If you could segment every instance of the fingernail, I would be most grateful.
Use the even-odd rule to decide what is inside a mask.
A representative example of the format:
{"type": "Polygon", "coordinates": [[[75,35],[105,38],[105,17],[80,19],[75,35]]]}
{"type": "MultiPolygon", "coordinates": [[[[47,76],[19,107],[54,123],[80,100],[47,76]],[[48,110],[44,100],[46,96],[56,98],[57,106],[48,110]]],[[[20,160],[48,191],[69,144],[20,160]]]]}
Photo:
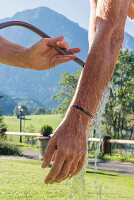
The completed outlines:
{"type": "Polygon", "coordinates": [[[59,41],[55,43],[57,44],[55,45],[60,45],[62,43],[59,41]]]}

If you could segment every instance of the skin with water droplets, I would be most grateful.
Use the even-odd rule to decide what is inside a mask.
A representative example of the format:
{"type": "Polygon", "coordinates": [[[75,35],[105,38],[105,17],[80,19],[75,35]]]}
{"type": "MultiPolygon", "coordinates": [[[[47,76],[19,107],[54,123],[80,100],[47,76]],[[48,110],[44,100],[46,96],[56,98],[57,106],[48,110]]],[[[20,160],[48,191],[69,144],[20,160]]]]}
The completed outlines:
{"type": "Polygon", "coordinates": [[[132,0],[99,0],[95,2],[97,6],[96,9],[95,24],[94,28],[95,28],[94,36],[91,38],[92,42],[85,66],[80,77],[76,92],[69,108],[63,120],[57,129],[56,133],[49,143],[45,156],[45,164],[42,166],[45,167],[50,163],[54,153],[57,151],[57,154],[53,166],[45,180],[45,184],[59,182],[71,176],[69,174],[75,175],[81,170],[84,163],[86,152],[86,130],[89,125],[91,121],[91,118],[87,116],[82,112],[72,107],[72,104],[78,105],[89,112],[93,115],[96,111],[103,94],[113,74],[116,62],[124,37],[124,29],[126,20],[130,7],[132,3],[132,0]],[[57,149],[54,147],[57,146],[57,149]]]}

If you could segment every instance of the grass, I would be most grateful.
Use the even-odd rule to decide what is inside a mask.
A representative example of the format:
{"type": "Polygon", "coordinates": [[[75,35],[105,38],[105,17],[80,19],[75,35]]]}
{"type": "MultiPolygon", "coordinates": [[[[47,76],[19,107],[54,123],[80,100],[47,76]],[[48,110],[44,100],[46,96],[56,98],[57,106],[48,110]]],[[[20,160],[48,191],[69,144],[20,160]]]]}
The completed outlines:
{"type": "MultiPolygon", "coordinates": [[[[1,160],[0,161],[0,200],[58,200],[67,200],[71,186],[72,185],[71,180],[67,182],[66,181],[60,184],[48,185],[43,185],[43,180],[47,173],[48,173],[49,169],[44,170],[40,168],[40,161],[33,161],[29,160],[25,161],[1,160]]],[[[98,186],[102,185],[102,200],[125,200],[127,199],[132,200],[134,196],[134,177],[121,176],[117,174],[101,172],[98,172],[98,174],[94,174],[92,170],[88,170],[85,177],[86,179],[86,183],[87,199],[94,200],[98,200],[99,198],[98,191],[99,193],[100,187],[98,186]]],[[[78,200],[79,198],[75,195],[74,200],[78,200]]],[[[76,186],[79,191],[81,187],[76,186]]],[[[77,183],[76,179],[74,179],[74,183],[77,183]]]]}
{"type": "Polygon", "coordinates": [[[119,161],[124,162],[129,162],[134,163],[134,156],[132,155],[119,154],[118,152],[118,154],[114,153],[110,155],[106,155],[100,158],[107,160],[119,161]]]}
{"type": "MultiPolygon", "coordinates": [[[[54,131],[57,127],[61,121],[62,120],[62,116],[59,114],[50,114],[48,115],[36,115],[26,116],[26,119],[28,120],[23,121],[23,131],[26,132],[33,132],[40,133],[40,130],[43,125],[48,125],[52,126],[53,130],[54,131]]],[[[5,124],[6,122],[7,127],[7,131],[12,132],[19,132],[19,119],[16,118],[16,116],[5,116],[4,119],[5,124]]],[[[8,140],[13,142],[18,143],[19,141],[19,136],[14,136],[10,135],[9,137],[8,135],[8,140]]],[[[25,138],[26,137],[23,137],[23,143],[25,138]]]]}
{"type": "MultiPolygon", "coordinates": [[[[50,125],[55,130],[59,123],[61,122],[62,118],[60,114],[50,114],[52,115],[48,114],[50,115],[36,115],[26,116],[26,119],[28,120],[23,121],[23,130],[26,131],[29,129],[30,129],[31,124],[34,129],[34,132],[40,132],[41,126],[46,125],[50,125]]],[[[7,126],[7,130],[11,132],[13,131],[18,132],[19,132],[19,119],[16,118],[16,116],[5,116],[4,118],[4,122],[5,122],[7,126]]]]}

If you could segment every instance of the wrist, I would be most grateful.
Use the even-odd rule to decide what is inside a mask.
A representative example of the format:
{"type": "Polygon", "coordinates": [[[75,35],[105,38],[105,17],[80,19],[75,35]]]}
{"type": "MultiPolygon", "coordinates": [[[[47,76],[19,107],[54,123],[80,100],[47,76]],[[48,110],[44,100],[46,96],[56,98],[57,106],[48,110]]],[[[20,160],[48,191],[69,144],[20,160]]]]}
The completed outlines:
{"type": "Polygon", "coordinates": [[[70,123],[75,123],[77,127],[81,126],[79,127],[83,126],[83,128],[87,129],[92,119],[92,118],[87,115],[74,107],[71,106],[68,110],[65,116],[65,120],[66,119],[70,120],[70,123]]]}
{"type": "Polygon", "coordinates": [[[23,48],[21,49],[20,49],[16,52],[15,57],[16,62],[16,66],[24,68],[30,68],[30,59],[29,52],[29,48],[23,48]]]}

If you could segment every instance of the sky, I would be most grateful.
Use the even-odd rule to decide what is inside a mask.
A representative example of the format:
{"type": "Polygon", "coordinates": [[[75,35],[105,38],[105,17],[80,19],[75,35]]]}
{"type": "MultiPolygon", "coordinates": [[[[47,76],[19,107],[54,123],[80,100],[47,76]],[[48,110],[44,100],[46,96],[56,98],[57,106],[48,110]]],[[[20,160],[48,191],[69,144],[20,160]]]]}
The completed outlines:
{"type": "MultiPolygon", "coordinates": [[[[13,16],[16,12],[39,7],[48,7],[62,14],[71,20],[78,23],[81,27],[88,29],[88,23],[89,19],[90,7],[89,0],[0,0],[0,19],[13,16]]],[[[130,21],[131,20],[127,20],[126,28],[126,32],[134,36],[134,20],[130,21]]]]}
{"type": "Polygon", "coordinates": [[[68,18],[75,22],[79,23],[80,25],[81,26],[87,29],[88,27],[88,23],[89,13],[90,7],[89,0],[0,0],[0,19],[8,17],[10,17],[16,13],[16,12],[21,11],[26,9],[30,9],[43,6],[48,7],[64,15],[68,18]]]}

